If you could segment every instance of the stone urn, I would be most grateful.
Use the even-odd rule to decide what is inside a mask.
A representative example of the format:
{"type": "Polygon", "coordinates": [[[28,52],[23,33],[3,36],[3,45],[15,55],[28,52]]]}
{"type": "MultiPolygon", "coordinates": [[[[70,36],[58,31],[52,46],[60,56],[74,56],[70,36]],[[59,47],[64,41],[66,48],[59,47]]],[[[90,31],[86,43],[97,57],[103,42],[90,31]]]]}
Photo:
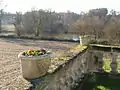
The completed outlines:
{"type": "Polygon", "coordinates": [[[20,53],[18,56],[18,58],[19,58],[21,63],[21,67],[23,78],[28,79],[33,79],[38,78],[45,75],[47,72],[51,63],[51,59],[50,61],[51,57],[51,53],[47,53],[41,54],[41,50],[39,54],[40,55],[35,55],[35,50],[32,51],[28,50],[30,51],[25,51],[20,53]],[[29,52],[31,52],[33,53],[29,55],[29,52]]]}

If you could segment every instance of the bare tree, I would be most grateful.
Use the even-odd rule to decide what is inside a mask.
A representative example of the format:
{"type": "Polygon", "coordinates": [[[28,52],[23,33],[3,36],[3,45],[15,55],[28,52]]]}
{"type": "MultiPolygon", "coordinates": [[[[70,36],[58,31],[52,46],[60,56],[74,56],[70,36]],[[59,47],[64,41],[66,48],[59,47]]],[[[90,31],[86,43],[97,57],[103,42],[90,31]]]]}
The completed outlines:
{"type": "Polygon", "coordinates": [[[108,38],[111,43],[113,42],[114,43],[119,42],[120,44],[120,39],[119,41],[120,35],[120,17],[115,15],[115,13],[111,18],[108,24],[105,26],[106,38],[108,38]]]}
{"type": "Polygon", "coordinates": [[[82,34],[80,35],[86,35],[84,34],[90,35],[94,35],[95,39],[95,40],[100,37],[101,33],[102,35],[102,30],[104,26],[104,24],[103,20],[98,17],[99,16],[94,16],[84,15],[83,17],[79,19],[75,24],[74,22],[75,27],[74,25],[75,29],[76,30],[78,30],[76,31],[82,34]]]}
{"type": "Polygon", "coordinates": [[[16,12],[16,16],[14,26],[15,26],[16,34],[20,37],[22,33],[21,34],[22,30],[22,14],[20,12],[16,12]]]}
{"type": "Polygon", "coordinates": [[[2,18],[4,14],[4,8],[7,6],[4,5],[2,0],[0,0],[0,7],[1,5],[0,10],[0,34],[2,30],[2,18]]]}
{"type": "Polygon", "coordinates": [[[0,34],[2,30],[2,18],[4,14],[3,11],[3,9],[1,9],[0,12],[0,34]]]}

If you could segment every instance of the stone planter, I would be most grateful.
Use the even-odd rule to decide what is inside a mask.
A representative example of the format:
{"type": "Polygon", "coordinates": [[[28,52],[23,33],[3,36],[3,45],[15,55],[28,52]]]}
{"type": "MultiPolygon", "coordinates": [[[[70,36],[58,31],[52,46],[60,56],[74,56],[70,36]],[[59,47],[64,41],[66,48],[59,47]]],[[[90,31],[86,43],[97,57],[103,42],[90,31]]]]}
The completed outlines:
{"type": "Polygon", "coordinates": [[[39,56],[26,56],[22,55],[22,54],[21,52],[18,56],[19,60],[20,58],[21,64],[22,74],[25,79],[34,79],[42,76],[46,74],[50,65],[51,61],[50,59],[51,57],[50,58],[51,54],[47,55],[47,54],[39,56]]]}

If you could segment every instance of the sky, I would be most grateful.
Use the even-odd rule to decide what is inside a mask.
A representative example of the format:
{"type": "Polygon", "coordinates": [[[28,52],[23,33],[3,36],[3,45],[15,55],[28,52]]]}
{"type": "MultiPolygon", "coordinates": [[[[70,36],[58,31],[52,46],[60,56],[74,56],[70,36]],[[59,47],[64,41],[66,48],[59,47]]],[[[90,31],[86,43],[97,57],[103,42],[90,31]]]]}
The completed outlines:
{"type": "Polygon", "coordinates": [[[90,9],[101,8],[108,8],[109,10],[112,9],[119,11],[120,11],[120,0],[3,0],[4,5],[6,5],[5,10],[5,11],[15,13],[17,11],[23,12],[23,13],[32,9],[32,8],[41,9],[48,9],[55,10],[57,12],[65,12],[69,10],[76,13],[80,13],[82,11],[86,12],[90,9]]]}

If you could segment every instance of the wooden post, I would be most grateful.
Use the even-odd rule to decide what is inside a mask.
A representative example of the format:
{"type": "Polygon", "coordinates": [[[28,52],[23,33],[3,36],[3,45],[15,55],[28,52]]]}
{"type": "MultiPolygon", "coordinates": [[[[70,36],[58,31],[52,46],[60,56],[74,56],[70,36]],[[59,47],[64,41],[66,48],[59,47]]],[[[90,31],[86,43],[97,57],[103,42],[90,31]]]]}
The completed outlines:
{"type": "Polygon", "coordinates": [[[81,47],[82,45],[82,40],[81,36],[79,36],[80,42],[81,47]]]}

